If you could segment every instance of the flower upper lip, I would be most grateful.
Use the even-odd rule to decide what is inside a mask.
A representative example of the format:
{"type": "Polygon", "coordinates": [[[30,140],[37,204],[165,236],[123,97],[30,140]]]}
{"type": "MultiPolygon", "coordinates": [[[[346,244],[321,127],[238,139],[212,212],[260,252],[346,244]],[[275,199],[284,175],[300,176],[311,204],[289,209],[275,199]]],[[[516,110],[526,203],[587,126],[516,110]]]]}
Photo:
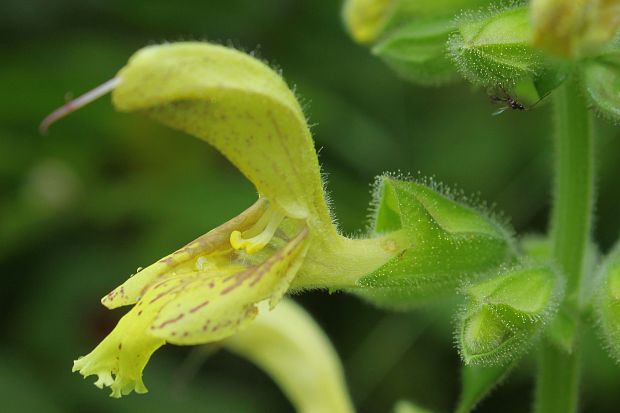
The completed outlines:
{"type": "Polygon", "coordinates": [[[243,53],[220,46],[194,42],[148,47],[136,53],[118,74],[121,81],[113,92],[112,98],[117,109],[126,112],[140,112],[169,126],[185,131],[206,141],[227,157],[255,186],[260,196],[265,197],[287,216],[298,219],[308,219],[310,227],[320,227],[321,231],[335,233],[326,203],[316,151],[303,112],[295,97],[281,77],[265,64],[243,53]]]}

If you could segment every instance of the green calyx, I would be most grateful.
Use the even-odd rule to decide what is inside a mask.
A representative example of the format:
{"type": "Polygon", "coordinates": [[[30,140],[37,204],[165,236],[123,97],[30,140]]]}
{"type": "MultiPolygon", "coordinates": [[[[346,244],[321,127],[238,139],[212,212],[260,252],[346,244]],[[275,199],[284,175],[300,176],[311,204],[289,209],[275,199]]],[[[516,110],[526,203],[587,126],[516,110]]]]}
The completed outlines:
{"type": "Polygon", "coordinates": [[[451,18],[442,18],[429,21],[411,23],[391,33],[372,49],[373,53],[380,58],[398,74],[403,78],[414,83],[429,85],[436,85],[457,79],[457,73],[456,68],[451,60],[447,57],[446,45],[450,35],[456,27],[451,18]]]}
{"type": "Polygon", "coordinates": [[[602,337],[612,356],[620,363],[620,243],[603,263],[599,275],[599,283],[597,287],[595,303],[595,308],[602,337]]]}
{"type": "Polygon", "coordinates": [[[359,43],[368,44],[375,42],[391,32],[405,25],[439,17],[452,17],[463,9],[480,7],[491,4],[495,0],[346,0],[343,5],[342,14],[344,23],[352,38],[359,43]]]}
{"type": "Polygon", "coordinates": [[[448,47],[452,58],[460,71],[465,78],[475,84],[487,87],[494,87],[500,85],[511,86],[524,79],[535,79],[542,71],[544,65],[542,53],[529,46],[532,33],[527,7],[516,7],[490,14],[474,13],[463,15],[457,22],[457,32],[451,36],[448,47]]]}
{"type": "Polygon", "coordinates": [[[584,86],[586,94],[597,111],[605,117],[615,122],[620,122],[620,49],[616,48],[595,58],[584,61],[582,69],[584,86]]]}
{"type": "Polygon", "coordinates": [[[366,298],[376,304],[398,308],[405,308],[426,303],[437,297],[451,293],[464,281],[476,279],[510,260],[513,254],[513,246],[509,232],[492,218],[485,214],[419,183],[383,176],[378,180],[374,229],[378,234],[402,230],[409,246],[404,249],[395,257],[376,270],[357,281],[358,287],[353,292],[366,298]]]}
{"type": "Polygon", "coordinates": [[[461,355],[466,364],[501,365],[514,360],[525,351],[544,326],[556,312],[563,290],[563,285],[560,277],[548,267],[539,265],[527,267],[520,267],[502,272],[498,276],[467,287],[464,291],[468,299],[460,317],[457,335],[457,340],[461,355]]]}

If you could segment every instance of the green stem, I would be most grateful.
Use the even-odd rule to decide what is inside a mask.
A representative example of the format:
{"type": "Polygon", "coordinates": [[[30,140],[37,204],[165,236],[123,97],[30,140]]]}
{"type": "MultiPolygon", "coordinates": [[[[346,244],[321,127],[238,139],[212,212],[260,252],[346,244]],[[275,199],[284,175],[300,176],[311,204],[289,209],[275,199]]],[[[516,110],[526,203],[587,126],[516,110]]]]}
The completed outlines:
{"type": "Polygon", "coordinates": [[[577,411],[578,405],[578,397],[580,369],[580,364],[578,348],[576,346],[573,352],[569,354],[550,343],[544,342],[539,350],[538,365],[538,372],[536,394],[536,400],[535,413],[573,413],[577,411]]]}
{"type": "MultiPolygon", "coordinates": [[[[575,308],[579,305],[585,258],[591,230],[591,220],[594,192],[593,137],[591,119],[586,102],[579,90],[578,80],[573,76],[557,91],[554,100],[555,122],[555,145],[556,149],[554,203],[552,212],[551,235],[555,260],[566,278],[566,298],[563,305],[575,308]]],[[[539,356],[536,402],[535,412],[540,413],[573,413],[577,411],[580,368],[579,367],[579,345],[577,336],[573,350],[570,354],[548,343],[543,343],[539,356]]]]}
{"type": "Polygon", "coordinates": [[[570,300],[578,300],[587,246],[590,238],[594,191],[593,154],[593,137],[591,119],[585,98],[580,93],[576,79],[570,79],[557,92],[555,100],[555,140],[556,152],[554,206],[553,208],[551,233],[555,258],[567,279],[566,292],[570,300]]]}

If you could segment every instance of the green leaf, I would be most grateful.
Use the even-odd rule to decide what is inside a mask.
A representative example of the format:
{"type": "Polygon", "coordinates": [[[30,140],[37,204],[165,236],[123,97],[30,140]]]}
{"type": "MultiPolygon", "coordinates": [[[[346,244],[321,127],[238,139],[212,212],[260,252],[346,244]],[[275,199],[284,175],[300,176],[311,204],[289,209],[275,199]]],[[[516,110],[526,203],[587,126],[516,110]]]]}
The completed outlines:
{"type": "Polygon", "coordinates": [[[446,45],[450,34],[454,31],[456,27],[452,19],[437,19],[429,21],[411,23],[392,33],[373,48],[373,53],[380,58],[402,77],[410,82],[426,85],[437,85],[456,79],[457,75],[456,68],[447,55],[446,45]]]}
{"type": "Polygon", "coordinates": [[[562,279],[548,267],[539,265],[527,267],[519,267],[505,271],[497,276],[466,288],[467,301],[461,313],[457,336],[460,353],[466,364],[493,365],[502,365],[514,360],[526,351],[548,321],[555,315],[563,290],[562,279]]]}
{"type": "Polygon", "coordinates": [[[486,214],[416,182],[401,180],[386,176],[381,178],[376,195],[376,218],[374,227],[377,232],[403,230],[410,245],[397,256],[370,274],[358,279],[359,288],[352,291],[378,305],[400,308],[422,304],[438,296],[450,293],[465,280],[472,280],[510,260],[513,253],[512,242],[508,231],[486,214]]]}
{"type": "Polygon", "coordinates": [[[473,410],[480,401],[484,398],[507,377],[516,363],[517,362],[496,366],[485,367],[479,366],[463,366],[461,374],[462,376],[462,388],[461,395],[454,413],[467,413],[473,410]]]}

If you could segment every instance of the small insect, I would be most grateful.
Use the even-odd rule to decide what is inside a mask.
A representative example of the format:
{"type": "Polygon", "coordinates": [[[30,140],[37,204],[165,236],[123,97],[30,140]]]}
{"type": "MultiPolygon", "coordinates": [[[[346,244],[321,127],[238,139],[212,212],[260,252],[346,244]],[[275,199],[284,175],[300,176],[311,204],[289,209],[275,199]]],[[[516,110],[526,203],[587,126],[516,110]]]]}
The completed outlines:
{"type": "Polygon", "coordinates": [[[491,101],[495,103],[500,102],[505,103],[505,106],[501,107],[492,114],[494,117],[501,114],[508,109],[523,111],[532,109],[541,101],[546,97],[546,95],[542,96],[539,100],[529,107],[527,107],[523,104],[518,101],[514,98],[500,85],[500,88],[505,96],[503,97],[496,95],[490,95],[489,97],[491,101]]]}
{"type": "Polygon", "coordinates": [[[488,96],[492,102],[503,102],[507,104],[499,109],[492,115],[498,115],[502,113],[509,108],[515,110],[519,110],[521,111],[526,110],[525,106],[510,96],[508,95],[505,97],[501,97],[494,95],[488,96]]]}

